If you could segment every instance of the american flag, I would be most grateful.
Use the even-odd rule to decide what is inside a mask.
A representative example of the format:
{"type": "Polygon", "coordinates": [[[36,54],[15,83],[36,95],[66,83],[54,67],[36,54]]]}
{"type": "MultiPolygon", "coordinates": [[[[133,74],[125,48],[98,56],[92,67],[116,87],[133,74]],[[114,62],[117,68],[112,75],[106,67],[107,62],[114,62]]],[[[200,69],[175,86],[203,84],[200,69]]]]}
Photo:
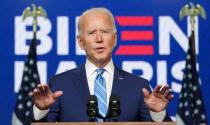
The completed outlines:
{"type": "Polygon", "coordinates": [[[194,35],[194,31],[192,31],[192,33],[189,39],[189,47],[186,58],[186,62],[183,79],[183,83],[181,91],[179,97],[178,110],[176,116],[178,125],[184,125],[182,124],[189,125],[194,125],[207,124],[207,119],[205,114],[204,105],[201,93],[200,84],[198,73],[196,69],[196,61],[194,35]]]}
{"type": "Polygon", "coordinates": [[[37,68],[37,64],[36,45],[36,38],[33,38],[32,42],[30,46],[29,53],[26,61],[25,62],[24,68],[21,85],[19,91],[17,95],[17,100],[13,115],[12,122],[13,125],[29,125],[31,122],[33,114],[33,104],[32,99],[29,94],[29,93],[33,91],[33,90],[37,85],[40,81],[37,68]]]}

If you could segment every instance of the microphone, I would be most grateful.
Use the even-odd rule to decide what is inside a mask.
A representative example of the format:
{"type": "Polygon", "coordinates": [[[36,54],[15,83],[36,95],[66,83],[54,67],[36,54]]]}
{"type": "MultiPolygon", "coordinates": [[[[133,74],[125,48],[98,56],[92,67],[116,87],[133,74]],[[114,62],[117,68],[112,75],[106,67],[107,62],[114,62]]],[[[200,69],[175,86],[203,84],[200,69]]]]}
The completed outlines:
{"type": "Polygon", "coordinates": [[[121,113],[120,104],[120,98],[117,96],[113,95],[110,97],[109,106],[108,113],[108,117],[111,117],[115,123],[116,122],[118,121],[118,115],[119,117],[121,113]]]}
{"type": "Polygon", "coordinates": [[[92,95],[91,94],[88,98],[87,107],[87,115],[88,115],[90,119],[89,122],[94,122],[95,121],[97,116],[98,116],[99,112],[98,107],[98,102],[96,96],[92,95]]]}

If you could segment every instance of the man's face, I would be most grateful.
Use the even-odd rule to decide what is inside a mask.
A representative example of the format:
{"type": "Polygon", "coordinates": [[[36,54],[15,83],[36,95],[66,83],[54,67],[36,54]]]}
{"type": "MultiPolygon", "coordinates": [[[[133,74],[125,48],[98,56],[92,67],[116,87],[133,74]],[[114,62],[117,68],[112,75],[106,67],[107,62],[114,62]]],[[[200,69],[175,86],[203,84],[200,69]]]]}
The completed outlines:
{"type": "Polygon", "coordinates": [[[110,61],[112,54],[113,49],[116,45],[116,36],[117,38],[116,32],[114,33],[112,20],[111,20],[109,16],[104,13],[100,12],[98,12],[93,13],[89,13],[84,16],[83,15],[83,19],[81,23],[81,33],[79,37],[78,35],[78,41],[81,49],[85,50],[87,57],[91,62],[97,66],[101,66],[97,64],[103,64],[105,65],[110,61]]]}

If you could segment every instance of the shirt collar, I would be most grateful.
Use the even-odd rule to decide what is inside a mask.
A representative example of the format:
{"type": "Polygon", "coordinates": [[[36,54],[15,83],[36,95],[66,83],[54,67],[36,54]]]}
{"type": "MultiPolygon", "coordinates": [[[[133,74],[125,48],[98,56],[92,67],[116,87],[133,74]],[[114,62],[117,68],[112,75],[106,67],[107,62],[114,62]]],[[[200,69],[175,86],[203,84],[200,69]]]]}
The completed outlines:
{"type": "MultiPolygon", "coordinates": [[[[87,59],[85,64],[86,74],[88,78],[91,74],[93,74],[97,68],[94,64],[93,64],[87,59]]],[[[107,72],[113,76],[114,72],[114,65],[112,59],[111,59],[105,67],[103,67],[107,72]]]]}

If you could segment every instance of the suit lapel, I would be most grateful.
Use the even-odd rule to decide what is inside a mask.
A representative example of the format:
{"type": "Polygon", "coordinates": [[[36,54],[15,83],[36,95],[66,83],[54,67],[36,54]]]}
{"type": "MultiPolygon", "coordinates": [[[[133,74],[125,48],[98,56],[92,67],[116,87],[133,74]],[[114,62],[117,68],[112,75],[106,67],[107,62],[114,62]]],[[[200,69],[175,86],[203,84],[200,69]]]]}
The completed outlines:
{"type": "Polygon", "coordinates": [[[111,95],[119,95],[117,96],[121,95],[121,93],[120,95],[121,91],[124,91],[122,89],[122,85],[124,81],[124,78],[123,73],[115,64],[114,77],[112,89],[111,95]]]}
{"type": "Polygon", "coordinates": [[[77,89],[80,96],[82,100],[85,104],[87,103],[87,99],[90,94],[87,81],[86,73],[85,69],[85,65],[82,65],[79,69],[77,73],[76,71],[76,75],[78,79],[79,80],[75,82],[76,89],[77,89]]]}
{"type": "MultiPolygon", "coordinates": [[[[76,73],[77,81],[74,83],[76,88],[77,89],[79,94],[81,98],[85,104],[87,103],[87,99],[90,94],[88,85],[87,80],[85,68],[85,65],[81,65],[83,66],[79,67],[77,72],[76,73]]],[[[124,78],[122,70],[120,69],[115,65],[114,76],[113,84],[112,89],[111,95],[119,95],[117,96],[121,95],[121,92],[123,92],[122,85],[124,81],[124,78]]]]}

